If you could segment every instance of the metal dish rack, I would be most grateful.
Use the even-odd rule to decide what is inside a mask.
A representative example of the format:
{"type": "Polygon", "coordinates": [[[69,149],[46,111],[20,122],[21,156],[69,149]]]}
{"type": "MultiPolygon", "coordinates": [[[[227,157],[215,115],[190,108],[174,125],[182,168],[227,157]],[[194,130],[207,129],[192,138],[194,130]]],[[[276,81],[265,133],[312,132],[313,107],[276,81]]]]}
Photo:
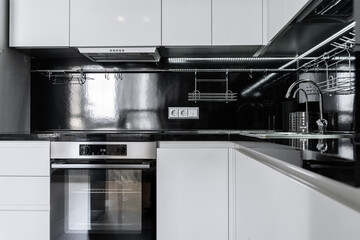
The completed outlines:
{"type": "MultiPolygon", "coordinates": [[[[316,71],[321,68],[325,69],[325,81],[317,83],[320,89],[323,94],[334,95],[340,95],[355,94],[355,73],[354,64],[351,63],[356,59],[351,55],[352,50],[355,45],[355,32],[351,31],[346,35],[342,36],[339,40],[330,44],[333,48],[329,51],[318,57],[302,65],[299,69],[305,72],[310,71],[316,71]]],[[[316,93],[310,89],[309,94],[316,93]]]]}
{"type": "Polygon", "coordinates": [[[196,102],[200,101],[205,102],[227,102],[225,103],[237,101],[237,93],[233,93],[232,91],[228,89],[228,71],[226,71],[226,73],[225,78],[201,79],[199,79],[197,75],[197,71],[195,71],[195,89],[192,93],[188,93],[188,101],[196,102]],[[225,92],[206,92],[206,93],[198,91],[198,83],[204,83],[202,82],[213,83],[219,83],[224,82],[225,84],[225,92]]]}

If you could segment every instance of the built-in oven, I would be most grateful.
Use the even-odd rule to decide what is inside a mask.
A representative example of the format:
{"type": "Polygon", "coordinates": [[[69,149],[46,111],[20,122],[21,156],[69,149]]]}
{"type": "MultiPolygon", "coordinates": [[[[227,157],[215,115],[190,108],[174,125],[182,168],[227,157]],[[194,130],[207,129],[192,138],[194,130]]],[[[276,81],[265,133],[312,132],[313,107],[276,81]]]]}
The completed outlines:
{"type": "Polygon", "coordinates": [[[51,240],[155,240],[156,234],[156,171],[155,173],[156,142],[51,142],[51,220],[51,240]]]}

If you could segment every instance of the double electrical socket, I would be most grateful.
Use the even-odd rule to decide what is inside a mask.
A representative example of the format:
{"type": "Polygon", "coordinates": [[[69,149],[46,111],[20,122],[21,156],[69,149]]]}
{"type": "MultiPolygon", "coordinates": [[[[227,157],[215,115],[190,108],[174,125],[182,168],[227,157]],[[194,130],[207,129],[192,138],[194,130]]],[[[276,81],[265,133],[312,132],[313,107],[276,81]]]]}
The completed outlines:
{"type": "Polygon", "coordinates": [[[199,119],[199,107],[168,107],[168,119],[199,119]]]}

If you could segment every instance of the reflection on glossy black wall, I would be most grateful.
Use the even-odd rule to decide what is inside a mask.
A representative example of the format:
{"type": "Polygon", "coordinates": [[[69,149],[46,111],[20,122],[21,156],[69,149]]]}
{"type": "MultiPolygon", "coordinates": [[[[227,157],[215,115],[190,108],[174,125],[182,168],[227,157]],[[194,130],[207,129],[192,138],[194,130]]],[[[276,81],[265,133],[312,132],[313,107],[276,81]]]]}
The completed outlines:
{"type": "MultiPolygon", "coordinates": [[[[238,93],[238,101],[229,103],[221,102],[189,102],[187,98],[189,92],[194,91],[194,73],[125,73],[120,77],[113,74],[87,74],[87,81],[81,85],[75,76],[73,79],[68,78],[56,77],[50,79],[38,73],[32,73],[31,90],[31,124],[32,132],[50,131],[87,130],[170,130],[201,129],[268,129],[281,128],[281,103],[286,89],[281,84],[267,89],[260,97],[251,97],[245,98],[240,95],[241,90],[254,80],[247,74],[229,73],[229,89],[238,93]],[[168,120],[168,107],[200,107],[200,118],[196,120],[168,120]]],[[[224,92],[225,83],[201,83],[198,90],[209,92],[224,92]]]]}

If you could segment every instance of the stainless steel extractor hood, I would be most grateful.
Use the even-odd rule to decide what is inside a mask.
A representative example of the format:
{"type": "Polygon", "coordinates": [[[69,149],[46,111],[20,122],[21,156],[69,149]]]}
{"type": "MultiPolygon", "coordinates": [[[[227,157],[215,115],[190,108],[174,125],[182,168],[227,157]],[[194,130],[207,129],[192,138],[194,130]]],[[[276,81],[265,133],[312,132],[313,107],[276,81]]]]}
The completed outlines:
{"type": "Polygon", "coordinates": [[[115,47],[113,48],[78,48],[79,52],[89,59],[94,62],[159,62],[160,56],[156,47],[145,47],[141,48],[129,47],[123,47],[119,48],[115,47]]]}

